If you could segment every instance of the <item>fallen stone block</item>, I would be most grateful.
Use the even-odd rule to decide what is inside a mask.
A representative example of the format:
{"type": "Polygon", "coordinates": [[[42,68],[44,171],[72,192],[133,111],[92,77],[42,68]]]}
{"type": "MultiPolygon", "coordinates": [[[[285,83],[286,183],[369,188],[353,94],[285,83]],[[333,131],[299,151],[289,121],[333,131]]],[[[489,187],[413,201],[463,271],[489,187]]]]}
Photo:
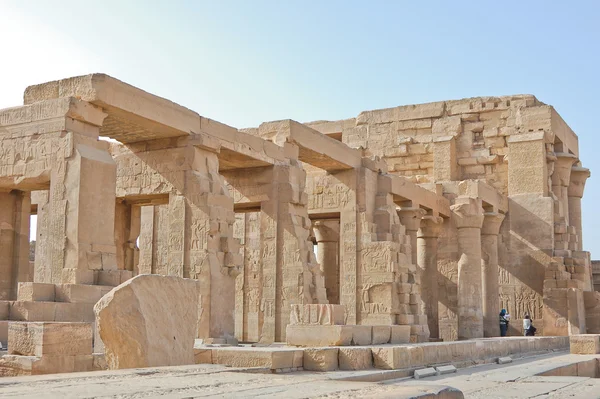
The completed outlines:
{"type": "Polygon", "coordinates": [[[313,371],[333,371],[338,369],[338,360],[339,348],[308,348],[303,351],[303,366],[304,370],[313,371]]]}
{"type": "Polygon", "coordinates": [[[499,365],[500,364],[505,364],[512,363],[512,361],[513,361],[511,357],[499,357],[497,361],[499,365]]]}
{"type": "Polygon", "coordinates": [[[105,347],[106,361],[109,369],[135,368],[194,364],[194,342],[197,333],[198,313],[198,290],[196,281],[172,276],[150,275],[140,275],[114,288],[95,305],[99,334],[105,347]]]}
{"type": "Polygon", "coordinates": [[[286,329],[286,340],[289,345],[300,346],[348,346],[351,344],[353,335],[353,326],[337,325],[288,325],[286,329]]]}
{"type": "Polygon", "coordinates": [[[438,375],[438,373],[436,369],[432,367],[428,368],[426,368],[414,371],[414,378],[416,379],[420,379],[424,378],[438,375]]]}
{"type": "Polygon", "coordinates": [[[451,365],[447,365],[445,366],[440,366],[436,367],[437,372],[441,375],[445,374],[449,374],[457,372],[457,368],[455,366],[451,365]]]}
{"type": "Polygon", "coordinates": [[[363,370],[373,368],[373,357],[371,348],[357,347],[341,347],[339,350],[338,361],[340,370],[363,370]]]}
{"type": "Polygon", "coordinates": [[[343,325],[345,324],[345,308],[343,305],[327,304],[306,304],[302,305],[298,304],[291,305],[290,322],[291,325],[343,325]]]}
{"type": "Polygon", "coordinates": [[[570,335],[570,353],[575,354],[600,354],[600,334],[583,334],[579,335],[570,335]]]}

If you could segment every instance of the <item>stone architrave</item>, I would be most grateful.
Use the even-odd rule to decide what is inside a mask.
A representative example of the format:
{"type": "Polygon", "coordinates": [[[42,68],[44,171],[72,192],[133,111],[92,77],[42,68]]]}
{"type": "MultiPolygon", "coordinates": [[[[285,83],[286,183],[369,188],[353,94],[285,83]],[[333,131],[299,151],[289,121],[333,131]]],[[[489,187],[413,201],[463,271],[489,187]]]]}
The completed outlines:
{"type": "Polygon", "coordinates": [[[116,287],[103,297],[94,307],[100,336],[105,346],[105,355],[109,369],[116,369],[167,366],[194,364],[194,341],[196,337],[198,320],[198,281],[172,276],[148,275],[140,275],[116,287]]]}
{"type": "Polygon", "coordinates": [[[424,216],[421,221],[419,229],[417,233],[417,264],[420,269],[421,275],[421,296],[424,306],[423,313],[427,315],[427,318],[431,337],[435,338],[439,337],[438,309],[438,282],[437,255],[438,239],[443,222],[443,218],[436,216],[424,216]]]}
{"type": "Polygon", "coordinates": [[[481,199],[466,197],[458,197],[451,207],[453,220],[458,230],[458,254],[459,258],[458,265],[458,339],[483,338],[483,306],[481,270],[481,229],[484,217],[481,199]]]}
{"type": "Polygon", "coordinates": [[[571,172],[570,183],[568,189],[568,205],[569,213],[568,211],[570,225],[574,226],[578,237],[577,246],[577,250],[581,251],[583,247],[582,242],[582,229],[581,206],[581,199],[582,199],[586,181],[591,176],[590,169],[573,166],[571,172]]]}
{"type": "Polygon", "coordinates": [[[482,287],[483,305],[484,327],[484,336],[489,337],[498,336],[499,332],[498,324],[499,298],[499,285],[498,276],[499,272],[498,255],[498,236],[501,225],[504,219],[504,215],[496,212],[485,212],[481,235],[482,269],[482,287]]]}

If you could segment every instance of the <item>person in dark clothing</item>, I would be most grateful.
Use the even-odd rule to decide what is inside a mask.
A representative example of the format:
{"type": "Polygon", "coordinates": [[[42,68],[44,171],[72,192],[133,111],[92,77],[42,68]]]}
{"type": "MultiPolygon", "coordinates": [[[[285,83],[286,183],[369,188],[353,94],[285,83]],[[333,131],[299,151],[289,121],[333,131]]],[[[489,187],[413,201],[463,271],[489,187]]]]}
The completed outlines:
{"type": "Polygon", "coordinates": [[[505,337],[507,334],[509,320],[505,317],[507,313],[505,309],[502,309],[499,315],[500,335],[501,337],[505,337]]]}
{"type": "Polygon", "coordinates": [[[526,315],[524,320],[523,321],[523,325],[524,335],[527,336],[535,336],[536,328],[533,326],[532,321],[529,315],[526,315]]]}

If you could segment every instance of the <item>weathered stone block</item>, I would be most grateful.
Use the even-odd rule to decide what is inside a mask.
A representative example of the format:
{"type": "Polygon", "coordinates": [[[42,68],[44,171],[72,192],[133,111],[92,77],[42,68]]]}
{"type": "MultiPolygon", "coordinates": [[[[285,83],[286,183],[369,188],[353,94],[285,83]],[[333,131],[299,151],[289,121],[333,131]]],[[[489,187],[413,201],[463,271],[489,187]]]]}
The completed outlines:
{"type": "Polygon", "coordinates": [[[20,282],[18,285],[17,301],[55,301],[55,285],[53,284],[40,283],[26,282],[20,282]]]}
{"type": "Polygon", "coordinates": [[[381,344],[385,344],[390,342],[391,334],[391,330],[390,326],[372,326],[372,344],[375,345],[381,344]]]}
{"type": "Polygon", "coordinates": [[[338,361],[340,370],[361,370],[373,368],[373,357],[371,348],[357,347],[341,347],[339,350],[339,354],[338,361]]]}
{"type": "Polygon", "coordinates": [[[345,325],[345,308],[343,305],[321,304],[308,304],[302,305],[295,304],[291,305],[290,324],[295,325],[345,325]]]}
{"type": "Polygon", "coordinates": [[[338,369],[338,360],[339,348],[309,348],[304,350],[303,355],[303,366],[304,370],[315,371],[333,371],[338,369]]]}
{"type": "Polygon", "coordinates": [[[574,335],[570,336],[570,353],[575,354],[600,354],[600,334],[582,334],[580,335],[574,335]]]}
{"type": "MultiPolygon", "coordinates": [[[[259,367],[275,369],[302,367],[303,363],[303,350],[290,348],[268,348],[270,347],[258,348],[226,347],[220,348],[211,348],[212,363],[225,365],[235,367],[259,367]]],[[[195,351],[200,350],[197,347],[195,351]]]]}
{"type": "Polygon", "coordinates": [[[107,365],[112,369],[194,364],[194,352],[193,348],[198,326],[198,290],[196,281],[172,276],[148,275],[139,275],[112,290],[95,305],[95,309],[100,336],[105,346],[107,365]]]}
{"type": "Polygon", "coordinates": [[[324,325],[288,325],[286,329],[286,340],[289,345],[302,346],[349,346],[352,341],[354,326],[324,325]]]}
{"type": "Polygon", "coordinates": [[[112,286],[91,285],[75,284],[57,284],[55,290],[56,294],[55,299],[58,302],[81,303],[90,303],[94,304],[97,302],[114,287],[112,286]]]}
{"type": "Polygon", "coordinates": [[[45,322],[9,322],[8,338],[9,344],[8,350],[9,354],[28,356],[43,356],[47,355],[56,356],[92,355],[92,339],[93,335],[91,323],[67,323],[45,322]]]}
{"type": "Polygon", "coordinates": [[[500,364],[505,364],[512,363],[512,358],[508,357],[499,357],[497,361],[499,365],[500,364]]]}
{"type": "Polygon", "coordinates": [[[352,327],[352,345],[372,345],[372,326],[354,325],[352,327]]]}
{"type": "Polygon", "coordinates": [[[415,379],[419,379],[434,376],[438,374],[439,373],[435,370],[437,369],[430,367],[432,368],[427,368],[414,371],[414,375],[413,375],[415,379]]]}

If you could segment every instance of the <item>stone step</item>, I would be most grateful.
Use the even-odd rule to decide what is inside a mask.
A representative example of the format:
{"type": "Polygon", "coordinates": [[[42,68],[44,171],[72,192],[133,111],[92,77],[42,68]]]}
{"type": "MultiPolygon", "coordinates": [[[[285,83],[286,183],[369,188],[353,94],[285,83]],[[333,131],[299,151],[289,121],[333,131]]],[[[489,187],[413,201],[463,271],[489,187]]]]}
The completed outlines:
{"type": "MultiPolygon", "coordinates": [[[[55,284],[27,282],[21,282],[18,286],[17,301],[54,302],[89,303],[96,303],[100,298],[111,290],[115,286],[111,285],[97,285],[75,284],[55,284]]],[[[111,279],[116,276],[119,280],[124,275],[121,273],[114,273],[106,274],[102,274],[104,281],[111,279]]],[[[0,309],[0,316],[2,311],[0,309]]]]}
{"type": "Polygon", "coordinates": [[[94,304],[100,300],[105,295],[115,287],[108,285],[95,285],[73,284],[60,284],[56,286],[55,302],[82,303],[89,303],[94,304]]]}
{"type": "Polygon", "coordinates": [[[94,303],[78,303],[56,302],[42,302],[16,301],[11,303],[9,315],[8,319],[14,321],[23,321],[50,322],[54,321],[59,322],[94,322],[95,316],[93,309],[94,303]]]}
{"type": "Polygon", "coordinates": [[[411,336],[425,332],[422,326],[398,325],[367,326],[365,325],[288,325],[286,329],[286,340],[289,345],[306,347],[315,346],[343,346],[360,345],[383,344],[391,343],[396,344],[407,343],[411,342],[411,336]]]}
{"type": "Polygon", "coordinates": [[[11,355],[5,355],[0,357],[0,377],[5,377],[35,375],[77,372],[93,371],[100,368],[96,368],[96,355],[57,356],[33,356],[11,355]]]}
{"type": "Polygon", "coordinates": [[[110,286],[115,287],[125,282],[133,277],[133,272],[126,270],[101,270],[97,272],[96,279],[96,285],[110,286]]]}
{"type": "Polygon", "coordinates": [[[74,322],[20,322],[10,321],[8,327],[8,355],[36,356],[67,356],[88,355],[92,355],[93,333],[92,323],[74,322]]]}
{"type": "Polygon", "coordinates": [[[17,295],[17,301],[34,301],[51,302],[55,300],[55,284],[45,283],[25,282],[21,282],[18,284],[17,295]]]}
{"type": "Polygon", "coordinates": [[[454,364],[470,364],[474,361],[495,361],[500,357],[539,353],[548,351],[567,350],[569,346],[569,337],[504,337],[433,343],[394,345],[390,344],[380,345],[315,348],[261,347],[240,346],[236,347],[217,347],[195,346],[197,363],[210,362],[235,367],[258,367],[272,369],[302,367],[306,370],[320,371],[338,368],[345,370],[364,370],[374,368],[388,370],[413,369],[454,364]]]}

